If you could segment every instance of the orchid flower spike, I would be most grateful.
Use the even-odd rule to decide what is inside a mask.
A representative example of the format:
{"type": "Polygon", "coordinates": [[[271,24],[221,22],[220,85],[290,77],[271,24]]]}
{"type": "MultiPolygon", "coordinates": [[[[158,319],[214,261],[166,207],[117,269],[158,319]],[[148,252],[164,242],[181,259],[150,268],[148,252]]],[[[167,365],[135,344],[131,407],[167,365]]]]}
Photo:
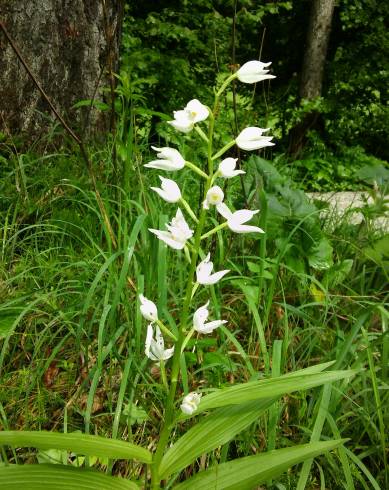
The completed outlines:
{"type": "Polygon", "coordinates": [[[158,316],[157,307],[154,302],[151,301],[141,294],[140,293],[139,298],[139,299],[141,303],[140,307],[140,311],[143,317],[147,320],[152,322],[156,322],[158,320],[158,316]]]}
{"type": "Polygon", "coordinates": [[[169,349],[165,349],[164,340],[159,327],[156,327],[155,338],[154,338],[154,332],[152,323],[150,323],[147,328],[147,334],[145,344],[145,353],[148,358],[154,361],[158,361],[167,360],[173,355],[174,351],[174,347],[169,349]]]}
{"type": "Polygon", "coordinates": [[[188,133],[194,128],[194,124],[205,120],[209,116],[209,112],[208,108],[204,105],[197,99],[192,99],[186,106],[184,110],[174,111],[174,120],[167,122],[172,126],[179,131],[184,133],[188,133]]]}
{"type": "Polygon", "coordinates": [[[240,174],[244,174],[246,173],[242,170],[235,170],[237,160],[239,159],[235,158],[232,158],[230,157],[225,159],[219,164],[218,173],[221,177],[226,178],[231,178],[236,176],[240,174]]]}
{"type": "Polygon", "coordinates": [[[230,230],[236,233],[247,233],[251,232],[264,233],[262,229],[256,226],[248,225],[243,224],[252,219],[253,216],[259,212],[259,210],[252,211],[250,210],[239,210],[232,213],[226,204],[222,203],[216,207],[218,211],[227,221],[227,224],[230,230]]]}
{"type": "Polygon", "coordinates": [[[144,165],[145,167],[150,168],[168,171],[176,171],[184,168],[185,164],[185,160],[179,152],[178,150],[171,148],[167,147],[159,148],[152,146],[152,149],[156,151],[158,159],[150,162],[144,165]]]}
{"type": "Polygon", "coordinates": [[[194,314],[193,321],[193,326],[194,330],[200,333],[204,334],[208,334],[223,324],[228,323],[224,320],[217,320],[205,323],[208,318],[209,314],[208,308],[209,300],[206,304],[196,310],[194,314]]]}
{"type": "Polygon", "coordinates": [[[236,73],[237,77],[241,82],[250,84],[262,81],[262,80],[275,78],[275,76],[268,74],[269,70],[264,69],[271,65],[271,62],[265,63],[261,62],[257,60],[253,60],[245,63],[236,73]]]}
{"type": "Polygon", "coordinates": [[[223,276],[227,274],[231,270],[224,270],[211,274],[213,267],[213,263],[210,259],[210,254],[209,252],[205,259],[197,266],[196,270],[197,282],[203,285],[211,285],[215,284],[221,280],[223,276]]]}
{"type": "Polygon", "coordinates": [[[180,406],[181,409],[183,413],[187,415],[191,415],[197,410],[200,403],[202,394],[194,392],[192,392],[187,395],[184,398],[180,406]]]}
{"type": "Polygon", "coordinates": [[[263,133],[269,130],[269,128],[263,129],[256,127],[248,127],[241,131],[235,141],[238,147],[244,150],[250,151],[259,149],[265,147],[275,145],[271,141],[273,137],[262,136],[263,133]]]}
{"type": "Polygon", "coordinates": [[[159,175],[161,182],[161,188],[151,187],[152,190],[159,194],[162,199],[170,203],[174,203],[178,202],[181,198],[181,192],[179,187],[175,181],[170,179],[165,178],[159,175]]]}
{"type": "Polygon", "coordinates": [[[208,191],[206,195],[206,198],[203,203],[203,208],[208,210],[211,204],[216,206],[221,203],[223,202],[224,197],[224,193],[222,189],[218,186],[212,186],[208,191]]]}
{"type": "Polygon", "coordinates": [[[149,231],[156,235],[160,240],[164,241],[167,245],[176,250],[180,250],[184,248],[187,240],[193,236],[193,230],[190,229],[180,209],[178,207],[176,215],[167,226],[169,231],[164,231],[153,229],[149,229],[149,231]]]}

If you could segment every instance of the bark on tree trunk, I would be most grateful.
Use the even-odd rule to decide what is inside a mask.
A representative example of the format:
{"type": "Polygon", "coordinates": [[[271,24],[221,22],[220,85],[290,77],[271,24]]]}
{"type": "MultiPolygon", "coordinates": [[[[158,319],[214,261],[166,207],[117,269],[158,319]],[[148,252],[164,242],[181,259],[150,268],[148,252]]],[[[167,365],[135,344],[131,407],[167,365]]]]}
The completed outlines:
{"type": "MultiPolygon", "coordinates": [[[[330,36],[331,25],[335,3],[335,0],[313,0],[311,9],[310,18],[307,35],[307,42],[304,57],[299,89],[299,95],[300,99],[313,100],[321,95],[324,70],[328,44],[330,36]]],[[[289,136],[289,153],[295,156],[300,153],[305,143],[305,135],[310,128],[314,127],[318,120],[319,114],[313,112],[306,115],[303,121],[292,129],[289,136]]]]}
{"type": "MultiPolygon", "coordinates": [[[[109,68],[116,70],[119,50],[122,0],[0,0],[0,18],[18,47],[22,55],[44,90],[57,109],[72,126],[78,126],[78,131],[82,131],[87,125],[92,132],[106,128],[109,117],[108,113],[103,114],[93,108],[85,107],[80,111],[71,108],[78,101],[88,99],[102,100],[101,87],[110,86],[109,68]]],[[[50,109],[19,61],[4,35],[0,31],[0,131],[13,134],[21,133],[29,139],[46,131],[51,122],[47,119],[50,109]]]]}

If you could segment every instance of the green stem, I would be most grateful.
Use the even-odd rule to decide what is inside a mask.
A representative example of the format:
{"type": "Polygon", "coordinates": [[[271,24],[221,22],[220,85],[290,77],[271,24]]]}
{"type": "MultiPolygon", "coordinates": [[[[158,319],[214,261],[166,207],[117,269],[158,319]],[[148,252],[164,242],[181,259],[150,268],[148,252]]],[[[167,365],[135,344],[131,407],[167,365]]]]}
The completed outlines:
{"type": "Polygon", "coordinates": [[[228,77],[222,85],[218,92],[216,94],[216,98],[219,98],[223,92],[232,81],[236,78],[237,78],[237,74],[235,73],[228,77]]]}
{"type": "Polygon", "coordinates": [[[164,386],[167,392],[169,389],[169,388],[167,380],[165,365],[165,361],[164,360],[160,360],[160,368],[161,378],[164,386]]]}
{"type": "Polygon", "coordinates": [[[177,337],[163,324],[161,320],[157,319],[156,322],[162,331],[173,340],[176,341],[177,341],[177,337]]]}
{"type": "Polygon", "coordinates": [[[209,142],[208,138],[201,128],[197,125],[195,125],[194,129],[199,135],[207,144],[207,146],[209,142]]]}
{"type": "Polygon", "coordinates": [[[186,347],[187,344],[193,335],[195,331],[195,330],[193,327],[186,336],[184,340],[181,348],[181,352],[183,352],[186,347]]]}
{"type": "Polygon", "coordinates": [[[235,145],[235,140],[233,140],[228,143],[220,150],[213,156],[212,155],[212,160],[216,160],[217,159],[221,156],[229,149],[234,145],[235,145]]]}
{"type": "Polygon", "coordinates": [[[181,197],[180,202],[188,213],[195,223],[198,223],[198,219],[191,208],[189,204],[185,199],[181,197]]]}
{"type": "Polygon", "coordinates": [[[202,177],[206,179],[210,178],[208,177],[209,176],[194,164],[188,161],[186,161],[185,164],[185,166],[189,167],[189,168],[202,177]]]}
{"type": "Polygon", "coordinates": [[[202,240],[209,237],[215,233],[223,229],[228,226],[228,225],[227,221],[218,225],[214,228],[209,231],[208,232],[201,236],[201,240],[202,240]]]}

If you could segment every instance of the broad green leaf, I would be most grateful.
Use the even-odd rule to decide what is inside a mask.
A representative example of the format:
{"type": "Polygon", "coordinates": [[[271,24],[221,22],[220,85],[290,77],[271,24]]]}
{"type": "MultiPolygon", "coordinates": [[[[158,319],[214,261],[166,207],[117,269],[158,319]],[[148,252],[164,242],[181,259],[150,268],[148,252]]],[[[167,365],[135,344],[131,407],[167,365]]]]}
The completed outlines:
{"type": "MultiPolygon", "coordinates": [[[[329,362],[317,364],[306,368],[285,374],[283,376],[273,379],[280,379],[300,377],[304,375],[308,375],[315,374],[319,373],[334,365],[336,361],[329,361],[329,362]]],[[[181,413],[178,417],[178,421],[186,420],[195,416],[199,414],[203,410],[204,402],[207,398],[206,395],[202,400],[202,401],[198,410],[191,415],[185,415],[181,413]]],[[[226,393],[226,390],[228,390],[232,387],[230,387],[223,390],[218,390],[212,393],[226,393]]],[[[224,403],[222,406],[228,405],[230,403],[224,403]]]]}
{"type": "Polygon", "coordinates": [[[229,490],[251,490],[260,484],[266,481],[277,477],[290,467],[305,460],[316,456],[340,446],[345,440],[335,440],[302,445],[289,448],[280,449],[257,455],[234,460],[233,461],[214,466],[207,470],[199,473],[186,481],[175,486],[173,490],[202,490],[206,489],[229,490]]]}
{"type": "Polygon", "coordinates": [[[104,457],[108,456],[112,459],[136,459],[142,462],[151,463],[152,459],[151,453],[147,450],[134,444],[102,437],[77,433],[59,433],[40,431],[2,431],[0,434],[0,445],[8,445],[16,447],[34,447],[45,450],[48,449],[60,449],[91,456],[104,457]]]}
{"type": "Polygon", "coordinates": [[[218,390],[207,395],[202,398],[197,414],[202,411],[228,405],[241,404],[250,401],[277,397],[286,393],[307,389],[354,375],[355,371],[332,371],[321,373],[299,375],[295,372],[293,375],[284,375],[277,378],[255,381],[251,381],[247,383],[235,385],[230,387],[218,390]]]}
{"type": "Polygon", "coordinates": [[[248,403],[233,406],[225,407],[214,412],[210,415],[204,418],[181,437],[167,452],[162,459],[159,471],[162,478],[179,471],[190,464],[198,457],[229,441],[256,420],[274,403],[275,399],[271,398],[266,400],[254,401],[248,403]]]}
{"type": "Polygon", "coordinates": [[[139,487],[131,481],[116,477],[111,477],[95,471],[77,468],[69,466],[45,464],[37,465],[12,465],[0,467],[0,488],[3,490],[100,490],[139,490],[139,487]]]}
{"type": "Polygon", "coordinates": [[[333,262],[333,249],[329,241],[326,237],[322,237],[319,241],[313,244],[309,251],[308,256],[308,261],[310,266],[318,270],[327,269],[332,266],[333,262]]]}

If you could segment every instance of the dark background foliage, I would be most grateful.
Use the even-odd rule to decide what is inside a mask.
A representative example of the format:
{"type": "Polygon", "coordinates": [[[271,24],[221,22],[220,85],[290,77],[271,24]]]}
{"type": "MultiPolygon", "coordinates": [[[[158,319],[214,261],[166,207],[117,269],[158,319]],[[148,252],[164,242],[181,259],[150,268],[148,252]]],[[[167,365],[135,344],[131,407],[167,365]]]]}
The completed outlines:
{"type": "Polygon", "coordinates": [[[122,71],[128,73],[149,107],[168,114],[186,104],[189,99],[196,97],[207,103],[211,97],[216,72],[224,76],[236,66],[254,58],[272,62],[272,72],[278,76],[271,84],[266,83],[253,91],[252,86],[239,86],[236,108],[239,129],[246,123],[271,126],[277,141],[275,155],[286,153],[289,130],[314,108],[321,114],[319,123],[308,135],[308,143],[299,159],[292,164],[286,159],[295,176],[302,179],[306,188],[327,190],[352,188],[356,186],[354,172],[366,164],[377,165],[377,159],[388,160],[389,114],[388,110],[389,36],[386,26],[389,8],[385,3],[372,0],[340,0],[335,8],[323,84],[322,97],[314,101],[298,101],[298,89],[310,11],[310,2],[306,0],[282,1],[274,2],[202,0],[188,1],[154,1],[128,2],[124,23],[122,53],[122,71]]]}

